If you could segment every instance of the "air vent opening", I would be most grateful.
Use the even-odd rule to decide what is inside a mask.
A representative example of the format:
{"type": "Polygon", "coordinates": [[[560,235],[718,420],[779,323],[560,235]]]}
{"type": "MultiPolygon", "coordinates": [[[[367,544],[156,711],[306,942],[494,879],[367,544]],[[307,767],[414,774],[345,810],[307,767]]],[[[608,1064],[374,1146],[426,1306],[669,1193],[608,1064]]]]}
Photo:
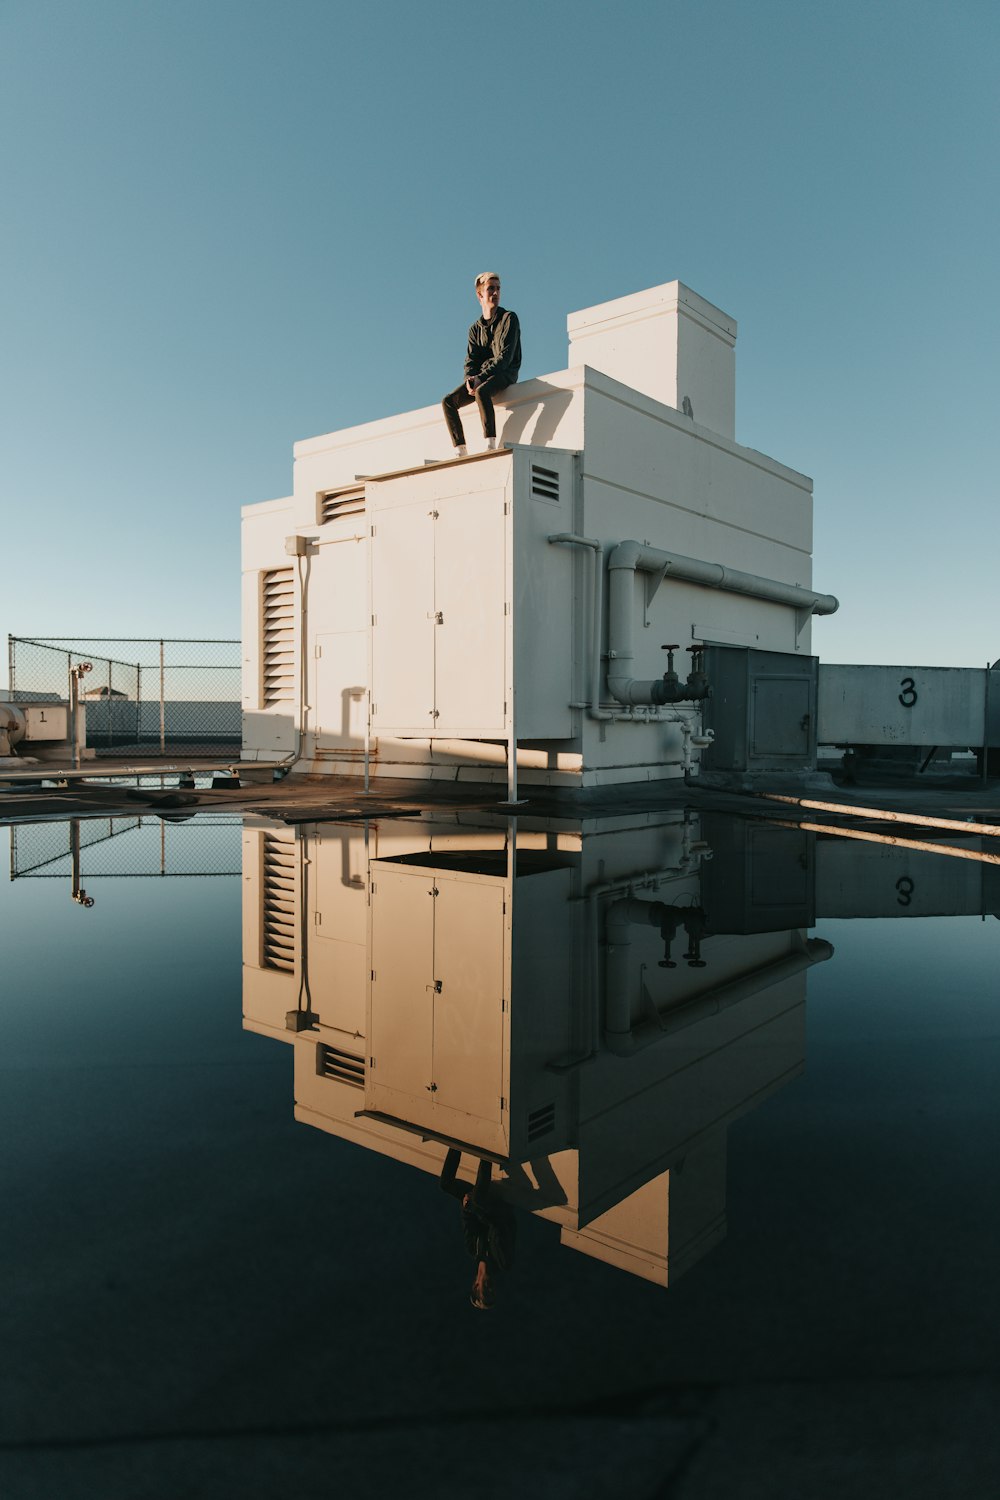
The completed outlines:
{"type": "Polygon", "coordinates": [[[295,848],[293,843],[265,833],[263,841],[263,902],[262,967],[293,973],[296,959],[296,928],[295,919],[296,867],[295,848]]]}
{"type": "Polygon", "coordinates": [[[318,524],[323,525],[347,516],[365,514],[365,492],[363,486],[355,486],[345,489],[334,490],[318,496],[317,518],[318,524]]]}
{"type": "Polygon", "coordinates": [[[262,612],[263,656],[263,676],[262,699],[264,707],[293,701],[295,694],[294,645],[294,616],[295,612],[294,571],[291,566],[265,572],[263,579],[262,612]]]}
{"type": "Polygon", "coordinates": [[[529,1143],[548,1135],[555,1129],[555,1105],[553,1101],[529,1113],[527,1117],[527,1139],[529,1143]]]}
{"type": "Polygon", "coordinates": [[[531,493],[533,498],[559,503],[560,498],[560,476],[557,472],[542,466],[532,463],[530,467],[531,471],[531,493]]]}
{"type": "Polygon", "coordinates": [[[319,1076],[338,1081],[359,1089],[364,1088],[364,1058],[323,1043],[317,1045],[316,1071],[319,1076]]]}

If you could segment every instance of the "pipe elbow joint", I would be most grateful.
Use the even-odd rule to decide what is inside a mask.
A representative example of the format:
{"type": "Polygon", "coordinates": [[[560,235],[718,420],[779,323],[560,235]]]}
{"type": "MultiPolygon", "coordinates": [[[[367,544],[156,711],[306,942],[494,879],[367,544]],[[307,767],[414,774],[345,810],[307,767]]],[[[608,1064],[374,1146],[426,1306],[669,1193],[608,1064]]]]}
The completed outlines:
{"type": "Polygon", "coordinates": [[[626,570],[635,572],[644,548],[639,542],[632,540],[625,540],[616,545],[608,555],[608,570],[626,570]]]}

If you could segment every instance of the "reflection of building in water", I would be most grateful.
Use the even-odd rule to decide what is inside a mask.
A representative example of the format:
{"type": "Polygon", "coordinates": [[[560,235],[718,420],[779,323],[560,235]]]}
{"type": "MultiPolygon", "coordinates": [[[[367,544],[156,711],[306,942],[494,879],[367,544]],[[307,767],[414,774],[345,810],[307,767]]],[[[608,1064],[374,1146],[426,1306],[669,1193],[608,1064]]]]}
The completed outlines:
{"type": "Polygon", "coordinates": [[[559,1225],[563,1243],[666,1285],[724,1236],[726,1136],[729,1125],[803,1070],[806,970],[833,950],[805,934],[819,913],[832,916],[997,910],[996,870],[955,860],[915,861],[907,850],[820,840],[802,830],[677,813],[618,819],[596,826],[518,822],[514,850],[508,825],[474,826],[481,814],[287,829],[249,825],[244,834],[244,1010],[246,1026],[295,1046],[295,1118],[438,1175],[448,1146],[463,1147],[465,1175],[471,1178],[477,1156],[499,1162],[503,1197],[559,1225]]]}

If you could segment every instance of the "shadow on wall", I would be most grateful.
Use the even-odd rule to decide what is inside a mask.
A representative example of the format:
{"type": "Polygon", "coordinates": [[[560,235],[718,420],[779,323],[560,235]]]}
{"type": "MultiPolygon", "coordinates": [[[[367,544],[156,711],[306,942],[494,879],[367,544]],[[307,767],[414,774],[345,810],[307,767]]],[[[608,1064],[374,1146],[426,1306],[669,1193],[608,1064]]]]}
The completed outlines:
{"type": "Polygon", "coordinates": [[[507,400],[497,402],[498,407],[507,405],[508,412],[497,438],[502,443],[525,443],[542,446],[552,443],[562,420],[570,408],[574,393],[540,380],[533,380],[513,387],[511,396],[507,400]]]}

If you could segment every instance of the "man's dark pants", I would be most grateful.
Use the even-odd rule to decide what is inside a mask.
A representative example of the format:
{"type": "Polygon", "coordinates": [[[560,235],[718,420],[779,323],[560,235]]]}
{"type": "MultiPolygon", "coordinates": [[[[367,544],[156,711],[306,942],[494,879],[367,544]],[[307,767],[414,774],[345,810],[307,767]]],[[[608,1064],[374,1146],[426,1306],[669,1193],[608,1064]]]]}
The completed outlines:
{"type": "Polygon", "coordinates": [[[452,442],[457,447],[465,443],[464,432],[458,409],[475,402],[479,410],[484,438],[494,438],[496,434],[495,417],[491,396],[506,388],[510,381],[504,374],[487,378],[476,390],[474,396],[469,394],[464,383],[443,398],[442,406],[452,442]]]}

